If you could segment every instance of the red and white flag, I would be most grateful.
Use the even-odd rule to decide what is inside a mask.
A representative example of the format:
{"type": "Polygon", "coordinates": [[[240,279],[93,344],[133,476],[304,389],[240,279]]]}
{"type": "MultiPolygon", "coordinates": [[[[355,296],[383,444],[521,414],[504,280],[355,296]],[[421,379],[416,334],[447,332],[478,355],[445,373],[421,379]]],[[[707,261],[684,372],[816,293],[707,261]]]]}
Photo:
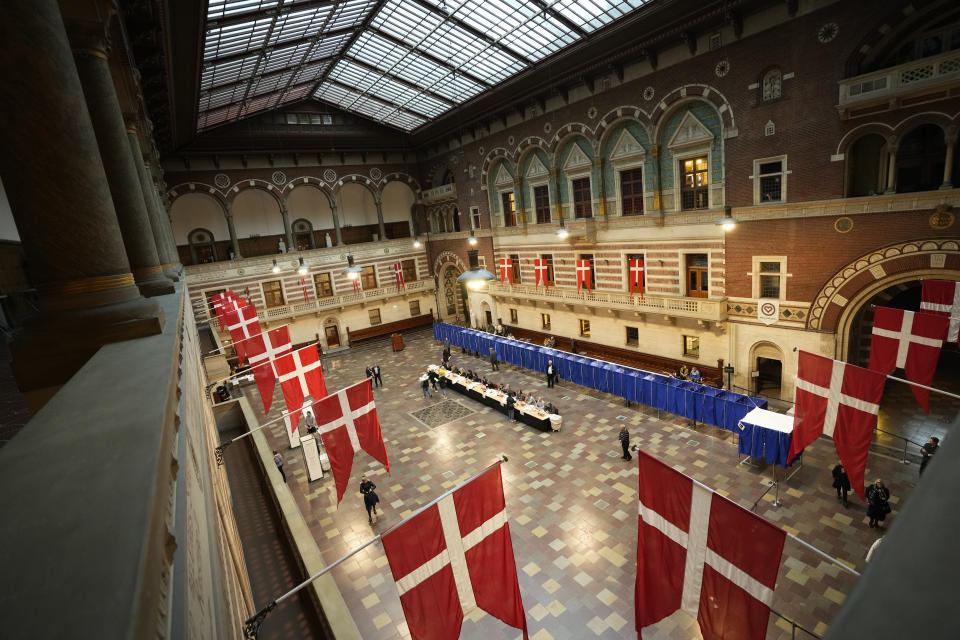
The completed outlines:
{"type": "Polygon", "coordinates": [[[957,342],[960,337],[960,283],[953,281],[922,279],[921,310],[949,317],[949,330],[946,340],[950,342],[957,342]]]}
{"type": "MultiPolygon", "coordinates": [[[[933,380],[942,346],[949,329],[949,317],[921,312],[915,312],[876,306],[874,316],[869,368],[888,375],[898,368],[904,369],[907,380],[929,386],[933,380]]],[[[911,385],[911,390],[924,411],[929,413],[929,390],[911,385]]]]}
{"type": "Polygon", "coordinates": [[[639,516],[635,602],[636,631],[657,622],[681,609],[696,617],[704,640],[738,639],[761,640],[766,637],[769,613],[786,535],[784,530],[712,491],[642,451],[638,451],[639,465],[639,516]]]}
{"type": "Polygon", "coordinates": [[[505,280],[509,280],[510,284],[513,285],[513,267],[511,258],[501,258],[499,261],[499,267],[501,280],[501,284],[503,284],[505,280]]]}
{"type": "Polygon", "coordinates": [[[397,262],[394,266],[397,287],[399,292],[400,288],[401,289],[405,290],[405,281],[401,262],[397,262]]]}
{"type": "Polygon", "coordinates": [[[644,258],[638,259],[629,259],[629,274],[630,294],[632,296],[635,289],[637,289],[643,298],[645,292],[644,283],[644,258]]]}
{"type": "Polygon", "coordinates": [[[591,266],[589,260],[577,260],[576,263],[577,287],[578,294],[580,292],[581,286],[585,286],[590,293],[591,287],[591,266]]]}
{"type": "Polygon", "coordinates": [[[249,301],[244,298],[223,298],[215,308],[215,312],[221,327],[221,329],[225,329],[225,316],[229,313],[237,310],[247,305],[249,301]]]}
{"type": "Polygon", "coordinates": [[[279,357],[274,362],[274,366],[277,373],[286,405],[290,415],[292,432],[296,432],[304,399],[308,395],[315,399],[325,398],[327,394],[316,344],[314,343],[279,357]]]}
{"type": "Polygon", "coordinates": [[[549,285],[548,275],[549,277],[547,260],[538,258],[534,260],[535,280],[535,288],[542,283],[546,289],[549,285]]]}
{"type": "Polygon", "coordinates": [[[463,618],[477,608],[522,631],[524,639],[528,637],[504,499],[500,466],[496,465],[465,485],[384,533],[381,539],[398,591],[410,634],[416,640],[454,640],[459,637],[463,618]]]}
{"type": "Polygon", "coordinates": [[[230,334],[238,359],[238,364],[242,363],[246,357],[247,340],[262,332],[255,306],[250,303],[231,311],[225,313],[222,322],[230,334]]]}
{"type": "Polygon", "coordinates": [[[870,443],[877,416],[886,378],[884,374],[800,350],[799,355],[798,372],[796,383],[794,427],[788,459],[791,459],[822,434],[833,438],[840,459],[857,494],[864,499],[864,472],[870,443]]]}
{"type": "Polygon", "coordinates": [[[219,310],[224,304],[228,300],[237,298],[232,290],[226,290],[210,297],[209,302],[215,312],[219,314],[219,310]]]}
{"type": "Polygon", "coordinates": [[[292,344],[287,327],[283,326],[260,334],[247,341],[246,354],[253,373],[256,384],[264,406],[264,414],[269,413],[274,393],[275,384],[278,374],[274,363],[279,357],[292,352],[292,344]]]}
{"type": "Polygon", "coordinates": [[[354,456],[361,448],[383,464],[389,473],[389,463],[374,401],[371,379],[364,380],[313,403],[313,411],[318,420],[318,427],[330,464],[335,481],[338,505],[349,484],[354,456]]]}
{"type": "Polygon", "coordinates": [[[304,277],[300,277],[300,282],[302,289],[304,302],[309,302],[310,299],[306,282],[304,277]]]}

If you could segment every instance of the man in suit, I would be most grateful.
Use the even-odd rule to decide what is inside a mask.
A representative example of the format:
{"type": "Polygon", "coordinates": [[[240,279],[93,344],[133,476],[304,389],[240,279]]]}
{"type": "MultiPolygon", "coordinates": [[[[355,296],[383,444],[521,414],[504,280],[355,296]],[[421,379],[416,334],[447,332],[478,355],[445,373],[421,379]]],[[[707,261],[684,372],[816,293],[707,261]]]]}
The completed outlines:
{"type": "Polygon", "coordinates": [[[629,432],[625,425],[621,425],[619,433],[619,439],[623,452],[622,460],[629,460],[633,459],[629,451],[629,432]]]}
{"type": "Polygon", "coordinates": [[[556,375],[556,370],[551,359],[548,363],[546,371],[547,384],[548,388],[552,388],[554,386],[554,382],[556,375]]]}
{"type": "Polygon", "coordinates": [[[494,348],[489,348],[489,361],[494,372],[499,370],[498,363],[498,359],[497,354],[494,348]]]}
{"type": "Polygon", "coordinates": [[[373,376],[375,385],[382,387],[381,369],[378,364],[375,363],[372,369],[373,376]]]}

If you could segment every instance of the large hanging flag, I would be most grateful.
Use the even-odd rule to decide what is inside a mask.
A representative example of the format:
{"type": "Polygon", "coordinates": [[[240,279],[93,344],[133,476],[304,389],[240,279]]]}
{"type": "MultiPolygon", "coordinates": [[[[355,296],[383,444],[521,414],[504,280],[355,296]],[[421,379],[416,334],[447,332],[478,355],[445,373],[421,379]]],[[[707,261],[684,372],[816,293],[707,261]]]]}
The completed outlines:
{"type": "Polygon", "coordinates": [[[222,321],[229,332],[238,358],[238,364],[242,363],[246,357],[246,348],[248,339],[262,332],[255,306],[251,302],[225,314],[222,321]]]}
{"type": "Polygon", "coordinates": [[[313,405],[314,414],[318,419],[318,426],[334,477],[337,493],[337,504],[341,501],[349,483],[354,456],[361,448],[382,463],[389,473],[389,464],[373,396],[371,380],[366,379],[326,397],[313,405]]]}
{"type": "Polygon", "coordinates": [[[703,638],[707,640],[737,639],[760,640],[766,637],[770,607],[787,532],[764,519],[706,488],[643,451],[639,451],[639,516],[635,605],[636,630],[657,622],[681,608],[697,618],[703,638]]]}
{"type": "Polygon", "coordinates": [[[274,364],[287,408],[290,413],[291,427],[292,432],[296,432],[300,416],[300,410],[306,397],[310,396],[314,399],[325,398],[327,394],[316,344],[312,344],[279,357],[275,360],[274,364]]]}
{"type": "Polygon", "coordinates": [[[309,302],[310,299],[306,282],[304,277],[300,277],[300,283],[302,288],[303,298],[304,302],[309,302]]]}
{"type": "Polygon", "coordinates": [[[643,298],[645,292],[644,283],[644,258],[639,259],[633,259],[629,260],[629,273],[630,293],[632,297],[635,288],[637,289],[643,298]]]}
{"type": "Polygon", "coordinates": [[[230,297],[232,298],[223,298],[215,308],[215,311],[222,330],[225,329],[225,316],[229,313],[237,310],[247,305],[249,300],[242,298],[230,297]]]}
{"type": "Polygon", "coordinates": [[[499,268],[501,280],[501,285],[508,279],[512,287],[513,283],[513,267],[511,258],[501,258],[499,261],[499,268]]]}
{"type": "Polygon", "coordinates": [[[524,639],[528,637],[525,616],[518,584],[515,560],[505,506],[499,463],[463,486],[383,534],[381,540],[395,581],[410,634],[416,640],[454,640],[459,637],[463,618],[477,608],[522,631],[524,639]]]}
{"type": "Polygon", "coordinates": [[[864,499],[864,471],[870,443],[877,416],[886,378],[884,374],[800,350],[798,372],[796,382],[794,427],[788,459],[791,459],[822,434],[833,438],[840,459],[857,494],[864,499]]]}
{"type": "MultiPolygon", "coordinates": [[[[928,386],[932,383],[943,343],[948,333],[950,318],[930,313],[907,311],[879,306],[874,309],[874,316],[869,368],[889,375],[896,368],[903,369],[908,380],[928,386]]],[[[911,385],[911,390],[924,411],[929,413],[929,390],[911,385]]]]}
{"type": "Polygon", "coordinates": [[[276,380],[279,375],[275,366],[275,362],[279,357],[292,352],[292,344],[289,334],[288,327],[284,326],[260,334],[247,341],[246,354],[253,373],[256,384],[264,406],[264,414],[269,413],[272,402],[276,380]]]}
{"type": "Polygon", "coordinates": [[[585,286],[590,293],[591,289],[591,268],[589,260],[577,260],[576,263],[577,287],[578,294],[580,292],[581,286],[585,286]]]}
{"type": "Polygon", "coordinates": [[[398,291],[402,289],[405,290],[405,281],[401,262],[396,262],[394,266],[396,282],[398,291]]]}
{"type": "Polygon", "coordinates": [[[227,300],[234,299],[237,297],[232,290],[226,290],[210,297],[209,302],[215,312],[219,315],[219,311],[227,300]]]}
{"type": "Polygon", "coordinates": [[[538,258],[534,260],[535,280],[535,288],[541,284],[547,289],[549,285],[548,275],[549,277],[547,260],[538,258]]]}
{"type": "Polygon", "coordinates": [[[952,281],[924,279],[922,283],[921,310],[949,317],[949,331],[947,337],[947,342],[957,342],[960,337],[960,283],[952,281]]]}

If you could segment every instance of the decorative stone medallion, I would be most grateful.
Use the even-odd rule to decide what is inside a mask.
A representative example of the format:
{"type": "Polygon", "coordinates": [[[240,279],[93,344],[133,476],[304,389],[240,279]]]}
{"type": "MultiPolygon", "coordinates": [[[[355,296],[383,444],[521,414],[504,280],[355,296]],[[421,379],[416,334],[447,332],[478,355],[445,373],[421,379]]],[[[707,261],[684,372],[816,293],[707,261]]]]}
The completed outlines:
{"type": "Polygon", "coordinates": [[[720,60],[715,66],[715,75],[721,78],[725,76],[729,73],[730,69],[730,63],[725,60],[720,60]]]}
{"type": "Polygon", "coordinates": [[[281,185],[286,182],[286,176],[283,172],[278,170],[273,173],[271,178],[274,184],[281,185]]]}
{"type": "Polygon", "coordinates": [[[375,167],[370,169],[370,177],[374,180],[379,180],[382,176],[382,172],[379,168],[375,167]]]}
{"type": "Polygon", "coordinates": [[[837,36],[839,32],[839,26],[834,22],[830,22],[825,24],[818,30],[817,37],[820,43],[826,44],[834,40],[837,36]]]}
{"type": "Polygon", "coordinates": [[[222,189],[229,187],[230,183],[230,179],[227,175],[223,173],[215,174],[214,180],[214,184],[218,187],[222,189]]]}
{"type": "Polygon", "coordinates": [[[515,137],[511,135],[512,136],[509,136],[507,141],[508,145],[512,147],[515,143],[515,137]]]}
{"type": "Polygon", "coordinates": [[[655,94],[655,89],[651,86],[649,86],[644,89],[642,96],[645,101],[650,101],[654,98],[655,94]]]}
{"type": "Polygon", "coordinates": [[[587,117],[590,119],[595,119],[597,115],[598,111],[596,107],[592,106],[588,108],[587,113],[587,117]]]}
{"type": "Polygon", "coordinates": [[[843,234],[850,232],[854,226],[854,222],[852,218],[845,216],[835,219],[834,227],[837,232],[843,234]]]}
{"type": "Polygon", "coordinates": [[[324,171],[323,176],[324,180],[329,183],[333,183],[337,178],[337,174],[333,169],[328,169],[324,171]]]}
{"type": "Polygon", "coordinates": [[[937,207],[929,218],[930,227],[936,230],[944,230],[954,225],[955,217],[948,205],[943,204],[937,207]]]}
{"type": "Polygon", "coordinates": [[[552,130],[552,124],[548,122],[544,124],[543,129],[545,134],[549,134],[552,130]]]}

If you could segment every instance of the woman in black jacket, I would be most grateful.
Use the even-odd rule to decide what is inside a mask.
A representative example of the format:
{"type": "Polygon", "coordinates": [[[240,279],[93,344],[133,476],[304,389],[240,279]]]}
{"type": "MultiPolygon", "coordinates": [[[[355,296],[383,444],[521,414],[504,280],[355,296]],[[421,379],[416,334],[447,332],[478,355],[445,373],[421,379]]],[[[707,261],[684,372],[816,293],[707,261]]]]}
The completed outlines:
{"type": "Polygon", "coordinates": [[[376,485],[364,476],[361,481],[360,490],[361,494],[363,495],[365,507],[368,514],[368,522],[372,524],[372,515],[376,515],[376,506],[379,501],[379,498],[375,491],[376,485]]]}
{"type": "Polygon", "coordinates": [[[841,499],[844,507],[848,507],[847,495],[851,488],[851,484],[848,476],[842,464],[838,463],[832,470],[833,482],[832,486],[836,489],[838,500],[841,499]]]}
{"type": "Polygon", "coordinates": [[[867,515],[869,516],[870,520],[869,526],[879,528],[879,523],[884,520],[886,516],[891,510],[889,503],[890,491],[885,486],[881,479],[877,478],[874,484],[866,488],[866,496],[868,503],[867,515]]]}

